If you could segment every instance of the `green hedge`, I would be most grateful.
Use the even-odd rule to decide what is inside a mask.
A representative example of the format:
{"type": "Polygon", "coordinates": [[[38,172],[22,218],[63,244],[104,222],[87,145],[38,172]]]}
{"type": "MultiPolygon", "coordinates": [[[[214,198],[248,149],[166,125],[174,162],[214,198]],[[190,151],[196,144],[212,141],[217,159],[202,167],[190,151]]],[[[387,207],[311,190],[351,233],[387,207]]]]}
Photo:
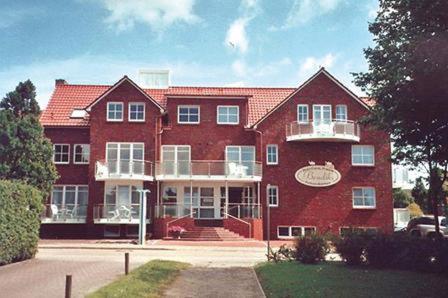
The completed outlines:
{"type": "Polygon", "coordinates": [[[40,215],[43,209],[43,200],[41,192],[35,188],[19,182],[0,180],[0,265],[4,265],[10,263],[32,258],[37,251],[37,245],[39,237],[40,219],[40,215]]]}

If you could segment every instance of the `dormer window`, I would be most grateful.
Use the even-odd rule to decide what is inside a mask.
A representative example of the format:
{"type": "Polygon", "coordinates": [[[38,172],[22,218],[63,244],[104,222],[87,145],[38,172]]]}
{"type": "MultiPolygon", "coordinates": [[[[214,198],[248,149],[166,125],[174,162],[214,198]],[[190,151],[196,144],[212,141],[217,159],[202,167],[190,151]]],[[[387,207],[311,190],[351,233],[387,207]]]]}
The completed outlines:
{"type": "Polygon", "coordinates": [[[217,123],[220,124],[225,124],[234,125],[239,124],[239,106],[218,106],[217,109],[217,123]]]}
{"type": "Polygon", "coordinates": [[[130,103],[129,106],[129,119],[127,119],[131,122],[141,122],[145,121],[145,104],[143,103],[130,103]]]}
{"type": "Polygon", "coordinates": [[[70,118],[78,118],[83,119],[85,116],[86,115],[86,111],[83,109],[78,109],[74,108],[72,112],[70,118]]]}
{"type": "Polygon", "coordinates": [[[181,124],[199,124],[200,122],[200,107],[198,106],[189,106],[181,105],[183,106],[178,106],[178,123],[181,124]]]}
{"type": "Polygon", "coordinates": [[[107,107],[107,121],[123,121],[123,103],[121,102],[108,102],[107,107]]]}

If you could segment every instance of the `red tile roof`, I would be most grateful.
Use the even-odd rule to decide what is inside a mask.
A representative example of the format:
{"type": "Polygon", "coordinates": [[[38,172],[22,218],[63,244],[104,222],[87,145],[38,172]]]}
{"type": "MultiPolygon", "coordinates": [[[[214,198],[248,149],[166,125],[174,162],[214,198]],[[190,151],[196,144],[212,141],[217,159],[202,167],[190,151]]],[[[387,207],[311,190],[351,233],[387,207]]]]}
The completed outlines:
{"type": "MultiPolygon", "coordinates": [[[[294,88],[273,88],[245,87],[189,87],[175,86],[165,89],[142,89],[165,108],[167,96],[247,96],[249,105],[249,124],[253,124],[284,99],[296,89],[294,88]]],[[[73,109],[86,107],[110,88],[110,85],[79,85],[63,84],[57,85],[51,98],[45,110],[42,114],[40,120],[43,126],[75,126],[80,127],[89,125],[89,118],[79,119],[70,118],[73,109]]]]}

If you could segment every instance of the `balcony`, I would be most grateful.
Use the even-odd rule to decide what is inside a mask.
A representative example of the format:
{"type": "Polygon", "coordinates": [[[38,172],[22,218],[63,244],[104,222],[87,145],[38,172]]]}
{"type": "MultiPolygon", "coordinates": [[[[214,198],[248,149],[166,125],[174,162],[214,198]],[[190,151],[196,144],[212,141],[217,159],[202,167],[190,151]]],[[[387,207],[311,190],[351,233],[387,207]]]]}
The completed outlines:
{"type": "Polygon", "coordinates": [[[353,121],[340,121],[332,120],[334,121],[317,122],[313,121],[305,122],[292,122],[286,126],[286,140],[289,141],[314,142],[349,142],[356,143],[360,141],[360,125],[353,121]]]}
{"type": "Polygon", "coordinates": [[[46,204],[43,212],[41,215],[41,224],[82,224],[86,223],[87,207],[86,205],[78,205],[66,204],[68,205],[46,204]]]}
{"type": "Polygon", "coordinates": [[[261,162],[250,161],[238,163],[239,162],[213,161],[185,161],[179,162],[165,161],[156,163],[156,180],[186,180],[209,181],[213,180],[218,181],[261,181],[262,173],[262,166],[261,162]]]}
{"type": "MultiPolygon", "coordinates": [[[[94,224],[139,224],[140,216],[140,204],[99,204],[94,206],[94,224]]],[[[150,223],[150,210],[148,205],[146,223],[150,223]]]]}
{"type": "Polygon", "coordinates": [[[97,181],[118,180],[128,180],[149,181],[154,181],[153,170],[153,166],[152,162],[144,161],[135,161],[137,160],[129,161],[118,160],[114,161],[106,161],[97,161],[95,165],[95,178],[97,181]]]}

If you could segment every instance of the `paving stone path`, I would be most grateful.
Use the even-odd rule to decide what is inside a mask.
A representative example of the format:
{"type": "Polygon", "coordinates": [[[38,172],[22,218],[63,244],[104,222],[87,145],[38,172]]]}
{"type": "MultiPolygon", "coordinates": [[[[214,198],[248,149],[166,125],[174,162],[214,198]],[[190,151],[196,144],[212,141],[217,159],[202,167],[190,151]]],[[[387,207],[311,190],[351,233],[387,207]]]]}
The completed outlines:
{"type": "Polygon", "coordinates": [[[265,297],[256,277],[255,273],[252,268],[242,268],[238,267],[228,268],[215,268],[193,267],[182,271],[180,275],[165,293],[165,297],[171,298],[204,297],[224,298],[239,297],[251,298],[254,297],[265,297]]]}

